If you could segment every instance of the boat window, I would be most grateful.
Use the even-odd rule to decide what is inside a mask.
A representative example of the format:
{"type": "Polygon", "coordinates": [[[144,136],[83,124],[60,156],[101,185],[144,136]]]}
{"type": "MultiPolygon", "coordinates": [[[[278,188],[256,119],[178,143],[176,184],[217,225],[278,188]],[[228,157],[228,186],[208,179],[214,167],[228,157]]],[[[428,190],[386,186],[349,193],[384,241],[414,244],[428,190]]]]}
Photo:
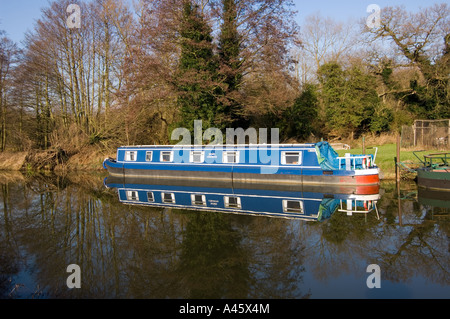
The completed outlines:
{"type": "Polygon", "coordinates": [[[230,208],[241,208],[241,201],[240,197],[224,196],[225,207],[230,208]]]}
{"type": "Polygon", "coordinates": [[[227,151],[223,153],[223,163],[238,163],[239,161],[239,152],[235,151],[227,151]]]}
{"type": "Polygon", "coordinates": [[[291,165],[296,165],[301,164],[301,152],[282,152],[282,157],[281,162],[282,164],[291,165]]]}
{"type": "Polygon", "coordinates": [[[126,151],[125,154],[125,161],[136,161],[136,157],[137,151],[126,151]]]}
{"type": "Polygon", "coordinates": [[[302,201],[284,200],[283,201],[283,211],[286,212],[292,212],[304,214],[303,207],[303,203],[302,201]]]}
{"type": "Polygon", "coordinates": [[[146,151],[146,161],[152,161],[152,153],[154,152],[150,151],[146,151]]]}
{"type": "Polygon", "coordinates": [[[192,205],[201,206],[206,206],[206,199],[205,195],[197,194],[191,194],[191,199],[192,205]]]}
{"type": "Polygon", "coordinates": [[[202,151],[191,151],[190,154],[190,162],[196,163],[200,163],[204,162],[204,152],[202,151]]]}
{"type": "Polygon", "coordinates": [[[138,192],[136,191],[126,191],[127,200],[131,201],[135,201],[139,200],[138,192]]]}
{"type": "Polygon", "coordinates": [[[147,198],[148,202],[154,202],[154,197],[153,192],[147,192],[147,198]]]}
{"type": "Polygon", "coordinates": [[[175,197],[174,193],[161,193],[163,203],[175,203],[175,197]]]}
{"type": "Polygon", "coordinates": [[[172,162],[173,160],[173,152],[169,151],[163,151],[162,150],[161,155],[160,161],[163,162],[172,162]]]}

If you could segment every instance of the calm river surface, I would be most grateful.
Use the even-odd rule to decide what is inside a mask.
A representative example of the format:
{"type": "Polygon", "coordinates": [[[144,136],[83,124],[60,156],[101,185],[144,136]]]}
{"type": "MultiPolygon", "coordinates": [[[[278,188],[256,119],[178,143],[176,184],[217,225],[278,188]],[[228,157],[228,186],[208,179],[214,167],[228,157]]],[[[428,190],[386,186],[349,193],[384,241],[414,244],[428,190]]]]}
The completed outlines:
{"type": "MultiPolygon", "coordinates": [[[[171,298],[342,298],[346,299],[403,298],[450,298],[450,194],[421,193],[414,183],[402,182],[399,193],[394,182],[382,182],[377,200],[359,201],[362,208],[371,208],[370,212],[349,214],[343,210],[352,198],[318,190],[291,194],[250,193],[249,198],[270,212],[271,199],[280,199],[280,208],[305,213],[310,220],[249,215],[184,209],[181,202],[184,188],[168,188],[132,184],[131,188],[121,187],[126,199],[120,197],[120,187],[105,187],[105,175],[85,174],[62,176],[25,176],[19,173],[0,173],[0,298],[171,298]],[[71,263],[79,266],[81,288],[68,289],[67,280],[72,273],[66,270],[71,263]],[[176,205],[162,207],[137,205],[144,195],[149,203],[161,196],[176,205]],[[378,264],[380,288],[369,288],[367,282],[377,283],[376,273],[366,271],[370,264],[378,264]],[[302,200],[292,202],[292,194],[302,200]]],[[[246,206],[245,197],[242,193],[242,203],[226,195],[227,190],[222,188],[213,194],[196,188],[194,200],[218,207],[223,196],[229,204],[246,206]]]]}

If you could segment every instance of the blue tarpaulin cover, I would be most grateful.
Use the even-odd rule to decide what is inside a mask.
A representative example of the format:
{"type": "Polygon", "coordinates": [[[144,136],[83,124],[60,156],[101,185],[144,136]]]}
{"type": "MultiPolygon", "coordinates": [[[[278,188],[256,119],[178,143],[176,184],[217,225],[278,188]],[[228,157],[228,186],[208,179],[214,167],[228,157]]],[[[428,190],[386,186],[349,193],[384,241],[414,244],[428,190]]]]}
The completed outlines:
{"type": "Polygon", "coordinates": [[[328,198],[329,199],[323,199],[322,203],[320,205],[318,215],[318,221],[322,221],[327,219],[331,217],[331,216],[336,210],[340,202],[336,199],[332,199],[328,198]]]}
{"type": "MultiPolygon", "coordinates": [[[[339,155],[337,153],[328,142],[320,142],[315,144],[316,153],[318,158],[319,163],[322,169],[327,170],[334,170],[345,169],[346,162],[341,160],[341,167],[339,167],[339,158],[338,160],[339,155]]],[[[349,156],[350,163],[350,167],[357,169],[363,168],[363,160],[362,156],[370,156],[371,160],[371,163],[373,163],[373,158],[374,158],[373,154],[366,154],[368,155],[360,154],[357,155],[353,154],[349,156]]]]}
{"type": "Polygon", "coordinates": [[[339,165],[338,156],[337,152],[334,150],[328,142],[320,142],[315,144],[316,153],[318,158],[319,163],[322,168],[322,169],[329,170],[335,170],[339,169],[339,165]]]}

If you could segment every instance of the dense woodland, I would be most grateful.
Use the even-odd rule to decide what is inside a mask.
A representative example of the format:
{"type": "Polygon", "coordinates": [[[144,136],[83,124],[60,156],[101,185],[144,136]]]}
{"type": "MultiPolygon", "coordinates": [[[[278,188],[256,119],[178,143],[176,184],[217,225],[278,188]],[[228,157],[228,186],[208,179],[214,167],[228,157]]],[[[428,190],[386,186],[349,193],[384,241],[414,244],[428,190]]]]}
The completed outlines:
{"type": "Polygon", "coordinates": [[[360,20],[346,22],[336,21],[316,13],[309,16],[301,26],[296,23],[296,11],[301,9],[301,3],[285,0],[143,0],[131,4],[123,0],[92,0],[88,1],[56,0],[43,9],[23,43],[13,43],[4,31],[0,36],[0,151],[23,151],[39,149],[63,149],[65,154],[75,154],[88,144],[111,150],[120,144],[156,144],[177,143],[170,139],[172,130],[178,126],[193,130],[193,120],[202,119],[203,128],[279,128],[281,141],[356,138],[362,134],[379,134],[396,131],[402,125],[411,123],[415,119],[433,119],[450,118],[450,6],[443,4],[430,5],[419,12],[409,12],[406,7],[382,7],[380,26],[369,29],[363,12],[360,20]],[[81,8],[80,28],[69,27],[67,7],[76,2],[81,8]]]}

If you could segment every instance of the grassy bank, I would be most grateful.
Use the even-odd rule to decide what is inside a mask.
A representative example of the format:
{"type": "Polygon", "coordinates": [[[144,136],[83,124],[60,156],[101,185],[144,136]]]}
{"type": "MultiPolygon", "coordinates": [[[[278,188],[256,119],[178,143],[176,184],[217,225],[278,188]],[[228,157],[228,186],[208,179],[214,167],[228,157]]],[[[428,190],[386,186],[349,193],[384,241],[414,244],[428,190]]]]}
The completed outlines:
{"type": "MultiPolygon", "coordinates": [[[[109,157],[115,157],[115,150],[106,150],[93,146],[83,148],[72,154],[67,154],[56,151],[41,151],[19,152],[14,153],[8,152],[0,153],[0,170],[30,170],[37,171],[41,170],[54,171],[64,171],[68,172],[75,171],[90,171],[103,170],[102,165],[104,158],[109,157]]],[[[374,144],[378,149],[375,162],[380,168],[381,172],[380,177],[386,180],[395,179],[395,171],[396,143],[389,143],[381,145],[374,144]]],[[[420,163],[413,153],[414,149],[405,149],[401,148],[400,161],[412,168],[417,167],[420,163]]],[[[357,154],[362,154],[362,148],[356,148],[349,150],[336,150],[341,157],[346,153],[357,154]]],[[[402,178],[414,178],[415,174],[408,173],[406,170],[401,170],[401,174],[402,178]]],[[[370,149],[371,145],[366,146],[366,153],[373,154],[376,150],[370,149]]],[[[440,151],[435,150],[430,150],[423,154],[440,151]]]]}
{"type": "MultiPolygon", "coordinates": [[[[395,179],[395,166],[396,148],[396,144],[383,144],[385,145],[374,146],[378,148],[377,155],[375,161],[381,171],[380,177],[383,179],[395,179]]],[[[401,148],[400,153],[400,158],[399,162],[405,163],[408,167],[413,168],[419,166],[420,162],[418,158],[413,154],[414,149],[407,149],[401,148]]],[[[337,150],[337,152],[340,156],[344,156],[345,153],[358,154],[362,154],[362,148],[356,148],[349,150],[337,150]]],[[[414,178],[415,175],[410,173],[403,169],[401,169],[401,174],[402,178],[414,178]]],[[[376,149],[369,149],[373,146],[366,146],[366,154],[374,154],[376,149]]],[[[435,152],[440,152],[437,150],[428,150],[422,154],[425,154],[435,152]]],[[[421,157],[421,153],[418,153],[418,156],[421,157]]]]}
{"type": "Polygon", "coordinates": [[[55,171],[59,172],[84,171],[92,171],[103,170],[102,164],[103,160],[107,157],[115,156],[115,151],[107,151],[95,146],[84,147],[77,151],[72,153],[68,153],[60,149],[38,150],[33,150],[26,152],[0,152],[0,171],[55,171]]]}

